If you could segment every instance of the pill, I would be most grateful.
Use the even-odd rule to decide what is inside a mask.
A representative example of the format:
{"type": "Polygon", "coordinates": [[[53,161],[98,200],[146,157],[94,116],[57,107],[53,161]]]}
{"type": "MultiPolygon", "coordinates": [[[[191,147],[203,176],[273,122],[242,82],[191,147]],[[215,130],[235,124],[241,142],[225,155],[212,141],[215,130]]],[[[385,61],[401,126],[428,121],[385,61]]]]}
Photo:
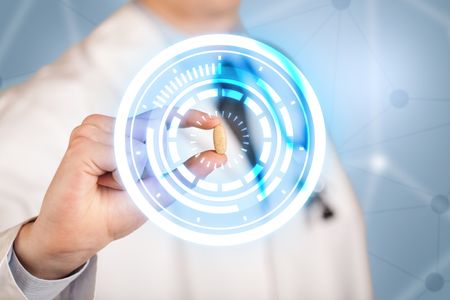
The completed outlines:
{"type": "Polygon", "coordinates": [[[221,125],[217,125],[213,130],[213,138],[214,146],[216,153],[221,154],[225,154],[227,146],[227,140],[224,127],[221,125]]]}

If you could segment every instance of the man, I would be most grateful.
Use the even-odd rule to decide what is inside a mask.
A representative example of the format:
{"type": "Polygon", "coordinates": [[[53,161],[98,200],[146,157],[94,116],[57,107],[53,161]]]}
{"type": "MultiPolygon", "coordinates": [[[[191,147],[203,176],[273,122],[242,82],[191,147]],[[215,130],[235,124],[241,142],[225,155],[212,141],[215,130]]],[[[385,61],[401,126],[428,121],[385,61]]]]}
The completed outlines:
{"type": "MultiPolygon", "coordinates": [[[[191,35],[212,32],[233,32],[239,29],[238,2],[218,0],[172,0],[164,1],[148,0],[128,4],[100,26],[83,42],[71,49],[52,65],[44,67],[29,81],[5,92],[0,99],[0,137],[3,142],[0,151],[0,219],[3,232],[0,236],[0,299],[44,299],[54,297],[80,299],[92,298],[95,284],[96,253],[112,241],[131,233],[146,220],[129,200],[110,174],[115,169],[110,138],[113,119],[98,114],[114,116],[122,94],[135,73],[154,55],[172,43],[191,35]],[[34,217],[44,199],[37,221],[23,222],[34,217]],[[19,222],[25,224],[8,229],[19,222]],[[69,148],[65,150],[70,135],[69,148]]],[[[97,299],[249,299],[371,299],[371,290],[362,219],[355,197],[331,147],[323,174],[325,187],[320,196],[334,209],[335,217],[323,220],[320,207],[314,205],[270,237],[241,246],[220,248],[204,247],[187,243],[171,237],[148,223],[134,234],[105,248],[99,263],[97,282],[97,299]]],[[[214,157],[218,162],[225,161],[225,157],[214,157]]],[[[195,160],[187,163],[195,169],[195,160]]],[[[198,170],[207,176],[208,170],[198,170]]]]}

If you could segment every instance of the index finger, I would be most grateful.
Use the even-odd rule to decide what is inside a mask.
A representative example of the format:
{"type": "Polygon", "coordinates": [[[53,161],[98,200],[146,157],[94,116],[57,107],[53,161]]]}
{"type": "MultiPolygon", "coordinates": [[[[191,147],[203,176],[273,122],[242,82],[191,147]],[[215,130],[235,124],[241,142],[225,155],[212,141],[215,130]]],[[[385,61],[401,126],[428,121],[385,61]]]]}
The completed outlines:
{"type": "MultiPolygon", "coordinates": [[[[185,113],[180,122],[179,128],[193,127],[201,129],[212,129],[221,123],[220,118],[198,110],[190,109],[185,113]]],[[[144,142],[146,137],[146,131],[148,127],[153,127],[157,125],[162,117],[162,111],[156,111],[151,110],[143,113],[137,116],[134,120],[130,119],[128,121],[127,126],[130,126],[132,121],[134,121],[133,138],[144,142]]],[[[166,121],[168,127],[174,115],[174,113],[170,115],[166,121]]]]}
{"type": "Polygon", "coordinates": [[[221,122],[220,118],[216,116],[211,116],[210,114],[197,110],[193,109],[189,109],[186,113],[180,123],[180,127],[182,128],[191,127],[195,127],[201,129],[212,129],[221,123],[221,122]]]}

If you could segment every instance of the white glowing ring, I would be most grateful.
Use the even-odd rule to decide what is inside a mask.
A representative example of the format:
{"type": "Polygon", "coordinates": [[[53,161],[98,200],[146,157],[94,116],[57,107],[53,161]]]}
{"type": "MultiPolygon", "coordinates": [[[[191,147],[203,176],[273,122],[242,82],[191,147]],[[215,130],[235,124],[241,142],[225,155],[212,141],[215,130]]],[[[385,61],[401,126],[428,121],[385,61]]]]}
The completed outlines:
{"type": "Polygon", "coordinates": [[[191,38],[178,43],[166,49],[157,55],[144,66],[133,80],[125,92],[118,111],[115,127],[114,140],[115,156],[120,177],[133,201],[148,218],[164,230],[184,240],[207,245],[234,245],[253,241],[275,231],[289,221],[304,205],[313,191],[319,179],[324,162],[326,147],[326,134],[323,116],[317,97],[309,82],[299,69],[288,59],[278,51],[262,43],[252,39],[240,36],[223,34],[215,34],[191,38]],[[297,86],[303,93],[312,119],[313,131],[309,134],[313,136],[315,145],[310,169],[302,188],[288,206],[281,211],[277,216],[265,223],[248,231],[230,234],[216,235],[197,232],[187,229],[174,223],[167,219],[147,201],[138,188],[128,165],[125,139],[128,114],[138,93],[150,75],[158,71],[160,67],[173,58],[190,50],[202,47],[223,45],[243,48],[254,52],[266,58],[289,74],[297,86]]]}

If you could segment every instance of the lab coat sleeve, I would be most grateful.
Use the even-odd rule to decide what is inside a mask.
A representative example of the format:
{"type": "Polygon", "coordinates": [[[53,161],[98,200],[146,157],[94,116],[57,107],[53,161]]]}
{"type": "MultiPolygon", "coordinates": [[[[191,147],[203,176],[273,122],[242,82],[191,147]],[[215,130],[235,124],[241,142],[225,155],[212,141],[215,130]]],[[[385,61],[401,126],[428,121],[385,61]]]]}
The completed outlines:
{"type": "Polygon", "coordinates": [[[37,285],[35,284],[27,291],[21,290],[20,285],[17,280],[17,275],[24,275],[17,264],[13,270],[10,263],[12,251],[11,251],[13,243],[22,225],[22,224],[0,233],[0,299],[42,299],[46,298],[65,299],[92,299],[94,294],[96,267],[96,257],[94,257],[79,271],[69,277],[62,280],[51,281],[29,278],[25,276],[21,276],[22,284],[28,284],[39,281],[37,285]],[[31,281],[29,282],[22,282],[25,280],[31,281]]]}

